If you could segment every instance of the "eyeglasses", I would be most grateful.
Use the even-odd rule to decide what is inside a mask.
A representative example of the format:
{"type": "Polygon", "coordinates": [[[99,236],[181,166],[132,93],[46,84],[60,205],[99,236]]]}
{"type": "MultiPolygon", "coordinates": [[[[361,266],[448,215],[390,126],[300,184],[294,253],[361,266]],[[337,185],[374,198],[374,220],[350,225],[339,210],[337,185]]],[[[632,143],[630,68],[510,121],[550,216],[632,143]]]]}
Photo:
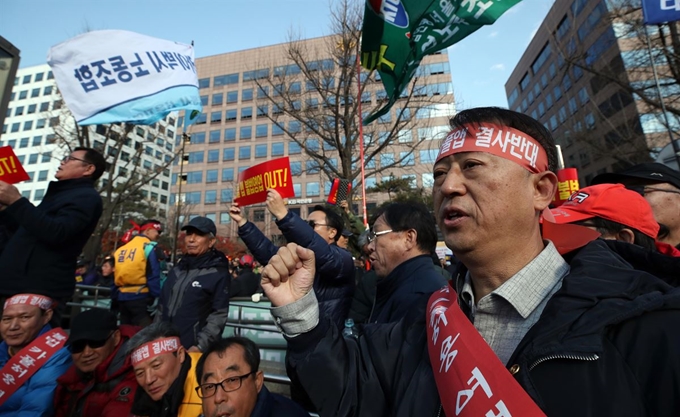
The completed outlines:
{"type": "Polygon", "coordinates": [[[71,344],[69,347],[70,352],[76,354],[80,353],[84,351],[86,346],[88,346],[92,349],[102,348],[115,332],[115,331],[109,334],[105,339],[101,340],[79,340],[71,344]]]}
{"type": "Polygon", "coordinates": [[[208,398],[214,396],[217,391],[217,387],[220,386],[225,393],[235,391],[241,388],[243,380],[251,375],[257,373],[254,371],[244,375],[232,377],[226,379],[218,383],[214,383],[202,384],[195,388],[198,396],[202,399],[208,398]]]}
{"type": "Polygon", "coordinates": [[[644,196],[649,192],[653,192],[655,191],[673,193],[680,194],[680,191],[676,190],[672,190],[659,188],[648,186],[628,186],[627,188],[638,193],[643,196],[644,196]]]}
{"type": "Polygon", "coordinates": [[[307,222],[313,229],[317,227],[318,226],[327,226],[327,224],[317,223],[316,222],[312,220],[308,220],[307,222]]]}
{"type": "Polygon", "coordinates": [[[371,229],[367,235],[367,239],[369,243],[373,242],[378,236],[384,235],[393,232],[393,230],[391,229],[378,232],[375,232],[375,231],[371,229]]]}
{"type": "Polygon", "coordinates": [[[63,163],[67,163],[70,161],[78,161],[82,162],[86,164],[92,165],[92,163],[83,159],[78,158],[68,155],[61,159],[63,163]]]}

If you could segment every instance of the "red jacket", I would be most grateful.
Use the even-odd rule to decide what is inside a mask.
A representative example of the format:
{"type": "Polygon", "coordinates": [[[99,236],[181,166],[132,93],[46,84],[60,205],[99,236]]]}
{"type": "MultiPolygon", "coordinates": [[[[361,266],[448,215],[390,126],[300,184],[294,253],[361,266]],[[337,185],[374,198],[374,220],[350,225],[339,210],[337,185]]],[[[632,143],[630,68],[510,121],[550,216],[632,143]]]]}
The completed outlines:
{"type": "Polygon", "coordinates": [[[129,415],[138,385],[135,378],[129,356],[125,354],[127,341],[141,328],[134,326],[120,325],[121,341],[111,355],[95,369],[93,378],[85,380],[74,364],[57,380],[58,384],[54,399],[56,417],[116,417],[129,415]]]}

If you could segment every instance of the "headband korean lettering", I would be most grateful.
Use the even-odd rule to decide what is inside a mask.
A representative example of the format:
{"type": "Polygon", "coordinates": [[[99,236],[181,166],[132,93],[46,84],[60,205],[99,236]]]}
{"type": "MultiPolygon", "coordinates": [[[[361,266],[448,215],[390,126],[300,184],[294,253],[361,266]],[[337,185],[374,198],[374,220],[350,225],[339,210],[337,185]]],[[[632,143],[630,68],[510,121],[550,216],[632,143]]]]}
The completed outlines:
{"type": "Polygon", "coordinates": [[[162,354],[175,352],[179,349],[180,341],[178,337],[170,337],[166,338],[158,339],[147,343],[134,350],[131,356],[131,361],[133,366],[145,361],[153,359],[162,354]]]}
{"type": "Polygon", "coordinates": [[[140,227],[140,231],[144,231],[150,229],[154,229],[160,232],[161,230],[162,232],[162,225],[159,223],[149,223],[145,225],[140,227]]]}
{"type": "Polygon", "coordinates": [[[50,298],[42,295],[34,294],[30,294],[18,294],[11,297],[6,300],[4,305],[4,309],[6,309],[10,306],[17,305],[27,305],[36,306],[43,310],[47,310],[50,309],[53,303],[50,298]]]}
{"type": "Polygon", "coordinates": [[[477,127],[470,125],[451,131],[442,144],[436,162],[447,156],[463,152],[483,152],[495,155],[517,163],[533,173],[540,173],[548,170],[548,159],[545,150],[536,140],[525,133],[513,128],[485,123],[477,127]]]}

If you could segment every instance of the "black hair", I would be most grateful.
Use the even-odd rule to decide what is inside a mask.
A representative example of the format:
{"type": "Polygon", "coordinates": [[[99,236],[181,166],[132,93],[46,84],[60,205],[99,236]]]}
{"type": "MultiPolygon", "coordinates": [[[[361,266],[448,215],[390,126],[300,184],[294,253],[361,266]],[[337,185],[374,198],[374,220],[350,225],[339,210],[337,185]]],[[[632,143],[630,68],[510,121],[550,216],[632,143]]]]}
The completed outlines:
{"type": "Polygon", "coordinates": [[[72,151],[84,151],[85,154],[83,159],[94,166],[95,170],[91,176],[92,179],[96,181],[100,178],[106,169],[106,163],[105,159],[101,153],[94,149],[86,147],[77,147],[72,151]]]}
{"type": "Polygon", "coordinates": [[[115,258],[112,256],[110,255],[105,257],[102,263],[102,266],[107,263],[111,265],[111,267],[115,267],[115,258]]]}
{"type": "Polygon", "coordinates": [[[144,328],[130,338],[127,344],[127,355],[131,355],[134,350],[147,343],[157,339],[171,337],[180,337],[180,331],[169,322],[156,322],[144,328]]]}
{"type": "Polygon", "coordinates": [[[337,242],[339,238],[344,227],[344,223],[342,217],[336,212],[332,208],[320,205],[316,205],[311,212],[319,211],[323,212],[326,216],[326,222],[327,226],[336,229],[337,232],[334,237],[334,241],[337,242]]]}
{"type": "Polygon", "coordinates": [[[590,225],[603,235],[612,234],[616,234],[625,229],[632,230],[634,239],[633,244],[652,251],[657,251],[654,239],[636,229],[617,222],[598,217],[594,217],[580,222],[575,222],[575,224],[586,223],[590,225]]]}
{"type": "Polygon", "coordinates": [[[423,203],[415,202],[394,202],[379,208],[372,217],[371,225],[381,216],[384,216],[386,222],[393,231],[403,231],[411,229],[415,229],[417,233],[417,244],[419,249],[427,254],[435,252],[437,241],[437,234],[435,224],[435,219],[432,214],[423,203]]]}
{"type": "Polygon", "coordinates": [[[455,129],[467,125],[474,125],[478,126],[483,123],[494,123],[516,129],[525,133],[539,142],[546,152],[548,159],[548,169],[555,172],[557,168],[557,153],[554,139],[548,129],[541,123],[527,115],[510,110],[497,107],[480,107],[464,110],[460,112],[450,120],[450,126],[455,129]]]}
{"type": "Polygon", "coordinates": [[[244,361],[250,366],[251,372],[255,372],[259,370],[260,358],[259,350],[256,344],[249,339],[238,336],[233,336],[222,339],[218,339],[210,343],[199,359],[196,366],[196,377],[199,385],[202,381],[205,360],[210,354],[215,353],[221,357],[226,350],[232,346],[237,345],[241,346],[244,351],[244,361]]]}

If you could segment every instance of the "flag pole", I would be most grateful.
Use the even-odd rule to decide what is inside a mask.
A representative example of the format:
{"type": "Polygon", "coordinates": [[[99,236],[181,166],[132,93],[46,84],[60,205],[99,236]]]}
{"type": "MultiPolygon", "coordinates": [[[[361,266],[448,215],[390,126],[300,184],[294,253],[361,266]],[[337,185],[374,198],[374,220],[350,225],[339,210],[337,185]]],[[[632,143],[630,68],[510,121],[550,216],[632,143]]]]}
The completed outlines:
{"type": "Polygon", "coordinates": [[[357,64],[357,75],[358,93],[357,91],[359,127],[358,126],[359,134],[360,148],[361,170],[362,207],[363,217],[363,223],[366,228],[368,225],[367,217],[366,200],[365,171],[364,150],[363,121],[361,92],[361,72],[360,49],[360,42],[357,40],[356,66],[357,64]]]}
{"type": "MultiPolygon", "coordinates": [[[[645,24],[645,32],[648,52],[655,82],[658,96],[660,102],[663,115],[669,136],[670,142],[674,152],[676,162],[678,163],[678,167],[680,168],[680,145],[674,140],[672,131],[667,114],[663,96],[660,87],[660,85],[652,51],[650,39],[650,35],[648,31],[648,25],[645,24]]],[[[659,29],[660,36],[664,36],[663,35],[659,29]]]]}

